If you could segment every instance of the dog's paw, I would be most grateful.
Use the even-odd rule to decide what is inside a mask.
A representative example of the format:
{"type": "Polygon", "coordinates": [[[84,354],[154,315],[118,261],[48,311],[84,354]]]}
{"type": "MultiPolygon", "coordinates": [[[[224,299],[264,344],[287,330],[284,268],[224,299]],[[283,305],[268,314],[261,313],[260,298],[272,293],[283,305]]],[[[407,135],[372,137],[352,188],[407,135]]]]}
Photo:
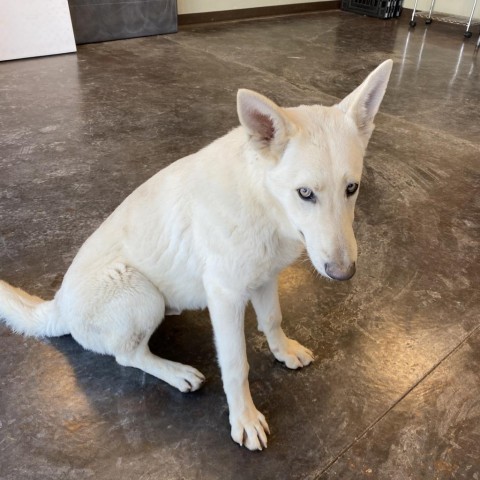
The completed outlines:
{"type": "Polygon", "coordinates": [[[270,432],[268,425],[263,414],[254,408],[251,409],[239,416],[230,416],[231,430],[232,439],[241,446],[244,446],[250,450],[262,450],[263,448],[267,448],[267,436],[270,432]]]}
{"type": "Polygon", "coordinates": [[[287,339],[282,349],[277,350],[273,352],[277,360],[283,362],[288,368],[293,369],[297,369],[310,364],[314,359],[313,353],[308,349],[296,341],[291,339],[287,339]]]}
{"type": "Polygon", "coordinates": [[[202,386],[205,381],[205,378],[203,374],[193,367],[186,365],[180,365],[174,373],[174,376],[171,380],[171,385],[175,387],[183,393],[196,391],[202,386]]]}

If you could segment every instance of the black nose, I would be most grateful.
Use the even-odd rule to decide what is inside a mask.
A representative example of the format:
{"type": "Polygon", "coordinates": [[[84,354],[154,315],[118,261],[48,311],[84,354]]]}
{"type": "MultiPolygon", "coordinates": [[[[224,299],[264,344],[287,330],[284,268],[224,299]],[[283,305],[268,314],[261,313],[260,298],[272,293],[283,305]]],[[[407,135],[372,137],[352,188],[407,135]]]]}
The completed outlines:
{"type": "Polygon", "coordinates": [[[327,275],[331,278],[335,280],[343,281],[348,280],[355,274],[356,268],[355,261],[347,267],[349,268],[342,267],[337,264],[332,262],[333,263],[326,263],[324,267],[325,267],[325,271],[327,275]]]}

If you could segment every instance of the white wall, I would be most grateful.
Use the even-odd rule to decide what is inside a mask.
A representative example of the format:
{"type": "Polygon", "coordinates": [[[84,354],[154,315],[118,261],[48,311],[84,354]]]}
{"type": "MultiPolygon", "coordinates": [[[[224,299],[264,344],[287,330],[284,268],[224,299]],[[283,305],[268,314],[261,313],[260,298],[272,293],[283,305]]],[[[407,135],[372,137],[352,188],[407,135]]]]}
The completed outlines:
{"type": "MultiPolygon", "coordinates": [[[[434,8],[434,12],[438,12],[469,17],[475,0],[436,0],[434,8]]],[[[429,10],[431,4],[431,0],[419,0],[418,3],[417,8],[421,10],[429,10]]],[[[413,0],[404,0],[404,8],[413,8],[415,1],[413,0]]],[[[480,2],[478,2],[474,18],[480,18],[480,2]]]]}
{"type": "Polygon", "coordinates": [[[22,58],[71,52],[75,52],[76,48],[68,4],[68,0],[0,0],[0,61],[22,58]]]}
{"type": "Polygon", "coordinates": [[[206,12],[230,10],[281,5],[303,3],[311,3],[315,1],[328,1],[326,0],[177,0],[178,12],[180,14],[201,13],[206,12]]]}

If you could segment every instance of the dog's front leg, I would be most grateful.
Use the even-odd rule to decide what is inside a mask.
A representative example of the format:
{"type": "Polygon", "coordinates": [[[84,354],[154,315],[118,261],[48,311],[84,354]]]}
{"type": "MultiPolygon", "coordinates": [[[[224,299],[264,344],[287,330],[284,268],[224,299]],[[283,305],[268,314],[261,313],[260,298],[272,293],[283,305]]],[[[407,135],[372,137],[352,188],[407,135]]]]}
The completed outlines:
{"type": "Polygon", "coordinates": [[[288,368],[295,369],[308,365],[313,361],[313,353],[296,341],[287,337],[281,327],[282,316],[280,306],[278,294],[278,282],[277,277],[273,277],[269,282],[252,292],[251,299],[254,308],[257,315],[259,330],[263,331],[266,336],[269,346],[276,359],[284,363],[288,368]]]}
{"type": "Polygon", "coordinates": [[[222,374],[222,378],[229,408],[229,416],[231,427],[231,435],[234,441],[252,450],[261,450],[267,446],[267,438],[266,434],[269,430],[265,418],[256,408],[253,402],[249,388],[248,377],[249,366],[247,361],[244,328],[244,314],[246,301],[246,297],[211,282],[206,286],[209,311],[214,331],[218,358],[222,374]]]}

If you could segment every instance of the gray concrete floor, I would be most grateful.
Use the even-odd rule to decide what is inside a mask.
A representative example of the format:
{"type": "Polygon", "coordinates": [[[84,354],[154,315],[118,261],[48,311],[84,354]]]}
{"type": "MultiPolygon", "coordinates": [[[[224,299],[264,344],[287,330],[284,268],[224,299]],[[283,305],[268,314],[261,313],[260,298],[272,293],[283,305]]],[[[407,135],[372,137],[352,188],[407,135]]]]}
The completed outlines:
{"type": "Polygon", "coordinates": [[[281,298],[286,332],[315,351],[316,363],[300,372],[289,371],[274,361],[249,309],[247,327],[252,393],[258,408],[267,416],[272,432],[266,452],[250,453],[229,439],[228,414],[215,355],[207,312],[190,312],[166,320],[150,341],[154,353],[197,366],[208,378],[200,392],[186,395],[137,370],[120,367],[112,358],[85,351],[69,336],[47,340],[22,338],[0,324],[0,476],[1,480],[106,479],[480,479],[480,325],[479,292],[480,96],[479,59],[474,50],[475,38],[464,42],[461,28],[437,24],[408,31],[408,19],[382,21],[339,11],[183,28],[179,34],[81,46],[78,54],[0,63],[0,277],[40,296],[52,297],[79,246],[128,193],[162,167],[203,146],[236,125],[235,96],[238,87],[254,88],[286,106],[315,103],[332,104],[351,90],[381,61],[391,57],[395,63],[390,84],[367,155],[362,190],[357,206],[356,230],[360,249],[357,275],[342,285],[316,277],[307,263],[294,264],[281,276],[281,298]]]}

